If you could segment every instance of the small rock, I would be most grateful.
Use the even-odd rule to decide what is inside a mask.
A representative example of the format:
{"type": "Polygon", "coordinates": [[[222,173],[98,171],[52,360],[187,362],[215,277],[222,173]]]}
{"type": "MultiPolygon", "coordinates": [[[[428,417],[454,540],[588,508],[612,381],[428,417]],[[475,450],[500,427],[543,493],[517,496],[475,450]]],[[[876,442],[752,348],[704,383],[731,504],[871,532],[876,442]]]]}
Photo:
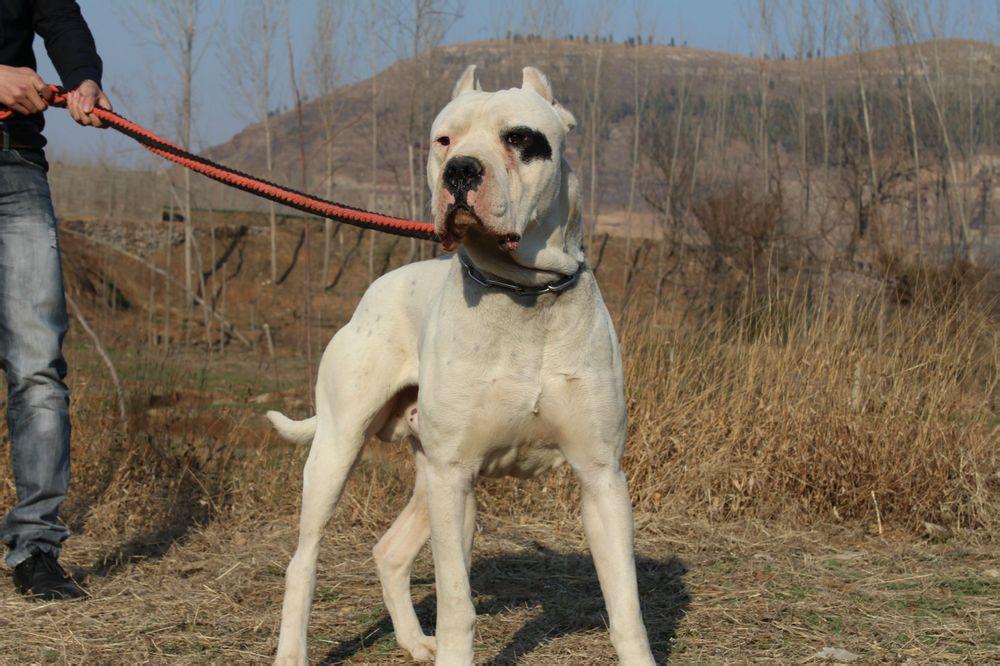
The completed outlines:
{"type": "Polygon", "coordinates": [[[824,647],[813,655],[811,659],[818,659],[834,661],[840,663],[850,663],[856,661],[861,657],[842,648],[828,647],[824,647]]]}
{"type": "Polygon", "coordinates": [[[934,523],[925,521],[923,524],[925,528],[928,538],[933,541],[944,541],[952,536],[951,530],[941,525],[934,523]]]}
{"type": "Polygon", "coordinates": [[[841,561],[851,561],[864,557],[865,553],[862,551],[842,551],[830,555],[830,559],[841,561]]]}

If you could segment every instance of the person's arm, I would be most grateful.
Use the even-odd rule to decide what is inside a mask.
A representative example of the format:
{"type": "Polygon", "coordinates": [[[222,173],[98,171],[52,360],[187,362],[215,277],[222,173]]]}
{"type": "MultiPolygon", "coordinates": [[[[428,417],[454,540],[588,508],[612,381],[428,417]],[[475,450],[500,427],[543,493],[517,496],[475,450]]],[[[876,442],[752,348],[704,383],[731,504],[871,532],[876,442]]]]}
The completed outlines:
{"type": "Polygon", "coordinates": [[[80,124],[100,127],[102,123],[91,113],[96,105],[111,110],[110,102],[101,89],[103,63],[97,52],[95,42],[75,0],[34,0],[34,29],[43,38],[47,52],[60,76],[64,88],[71,92],[67,99],[67,106],[73,118],[80,124]]]}

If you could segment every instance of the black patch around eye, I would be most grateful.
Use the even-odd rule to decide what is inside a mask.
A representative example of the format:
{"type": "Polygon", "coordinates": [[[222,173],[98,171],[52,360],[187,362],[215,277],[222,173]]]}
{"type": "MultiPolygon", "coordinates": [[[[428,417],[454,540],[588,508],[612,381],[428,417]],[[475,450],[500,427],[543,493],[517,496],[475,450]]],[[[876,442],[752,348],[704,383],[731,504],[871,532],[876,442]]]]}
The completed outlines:
{"type": "Polygon", "coordinates": [[[540,131],[524,126],[518,126],[501,131],[501,138],[505,144],[517,151],[522,162],[528,163],[536,159],[548,160],[552,158],[552,152],[551,147],[545,135],[540,131]]]}

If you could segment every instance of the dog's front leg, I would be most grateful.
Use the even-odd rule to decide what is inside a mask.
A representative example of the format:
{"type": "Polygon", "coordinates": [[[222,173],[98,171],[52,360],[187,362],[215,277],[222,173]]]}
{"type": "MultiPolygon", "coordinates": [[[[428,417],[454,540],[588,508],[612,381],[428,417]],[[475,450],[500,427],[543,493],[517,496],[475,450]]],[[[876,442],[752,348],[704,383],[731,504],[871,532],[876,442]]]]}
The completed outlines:
{"type": "Polygon", "coordinates": [[[622,665],[632,666],[654,664],[641,614],[634,560],[633,544],[634,536],[633,519],[626,478],[617,461],[604,463],[574,466],[581,485],[583,522],[609,616],[609,634],[622,665]]]}
{"type": "Polygon", "coordinates": [[[475,615],[469,580],[472,536],[475,518],[475,505],[473,491],[476,468],[449,462],[429,461],[427,469],[427,490],[437,597],[436,651],[436,665],[464,665],[473,664],[473,634],[475,615]]]}

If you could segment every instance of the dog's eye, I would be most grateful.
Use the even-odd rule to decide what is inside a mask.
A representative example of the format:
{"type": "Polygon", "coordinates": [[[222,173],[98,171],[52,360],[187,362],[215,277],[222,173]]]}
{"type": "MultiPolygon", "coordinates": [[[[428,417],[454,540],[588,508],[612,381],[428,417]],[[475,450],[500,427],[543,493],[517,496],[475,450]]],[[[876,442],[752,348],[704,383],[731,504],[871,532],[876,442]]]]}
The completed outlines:
{"type": "Polygon", "coordinates": [[[526,134],[516,131],[509,132],[504,135],[504,141],[509,145],[513,147],[519,147],[525,144],[527,140],[526,134]]]}
{"type": "Polygon", "coordinates": [[[436,139],[437,143],[442,146],[448,146],[450,143],[450,138],[447,136],[441,136],[436,139]]]}
{"type": "Polygon", "coordinates": [[[500,135],[502,142],[511,149],[517,151],[522,162],[529,163],[537,159],[548,160],[552,155],[552,149],[546,137],[541,131],[526,126],[519,126],[506,129],[500,135]]]}

